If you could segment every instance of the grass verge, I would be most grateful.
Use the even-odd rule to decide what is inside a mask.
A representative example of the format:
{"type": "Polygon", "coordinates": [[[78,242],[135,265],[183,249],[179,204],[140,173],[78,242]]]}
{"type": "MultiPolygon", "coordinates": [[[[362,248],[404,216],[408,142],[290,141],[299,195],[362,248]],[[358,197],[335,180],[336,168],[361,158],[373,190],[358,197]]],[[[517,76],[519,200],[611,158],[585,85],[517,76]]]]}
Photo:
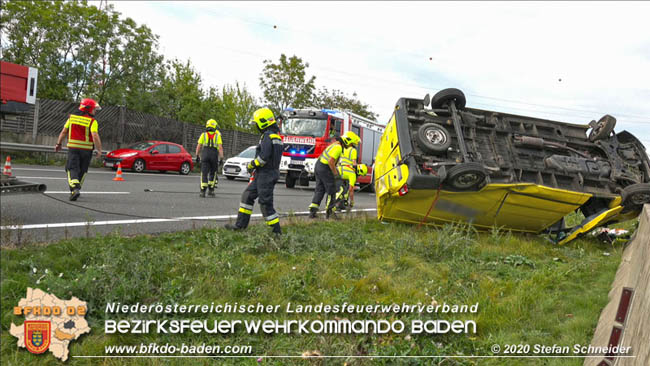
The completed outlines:
{"type": "MultiPolygon", "coordinates": [[[[4,365],[51,365],[59,363],[51,354],[37,356],[16,347],[16,339],[8,333],[11,322],[20,326],[25,318],[12,315],[12,309],[24,295],[27,287],[36,287],[66,300],[73,296],[88,302],[91,332],[69,345],[71,355],[102,355],[106,345],[138,345],[142,343],[250,345],[254,355],[295,355],[315,350],[324,355],[392,356],[491,355],[492,344],[588,345],[621,257],[622,249],[586,237],[559,248],[541,237],[513,234],[497,229],[481,234],[462,224],[418,229],[410,225],[378,223],[375,219],[361,218],[343,222],[297,222],[285,226],[285,236],[275,241],[261,224],[241,233],[210,229],[162,235],[127,238],[113,235],[91,239],[66,240],[52,245],[4,249],[0,260],[2,327],[0,354],[4,365]],[[195,334],[169,335],[150,334],[106,335],[103,328],[105,319],[169,319],[178,318],[207,319],[332,319],[336,316],[351,319],[400,319],[408,325],[414,319],[474,320],[477,324],[477,334],[409,335],[408,330],[401,334],[336,335],[302,334],[251,335],[241,331],[228,335],[195,334]],[[477,314],[285,314],[286,303],[301,304],[393,304],[480,304],[477,314]],[[281,311],[274,314],[125,315],[105,314],[107,302],[155,304],[263,303],[280,305],[281,311]]],[[[352,358],[303,360],[263,358],[260,364],[275,365],[582,365],[583,359],[352,358]]],[[[258,365],[255,358],[179,359],[84,359],[71,357],[68,365],[209,365],[258,365]]]]}

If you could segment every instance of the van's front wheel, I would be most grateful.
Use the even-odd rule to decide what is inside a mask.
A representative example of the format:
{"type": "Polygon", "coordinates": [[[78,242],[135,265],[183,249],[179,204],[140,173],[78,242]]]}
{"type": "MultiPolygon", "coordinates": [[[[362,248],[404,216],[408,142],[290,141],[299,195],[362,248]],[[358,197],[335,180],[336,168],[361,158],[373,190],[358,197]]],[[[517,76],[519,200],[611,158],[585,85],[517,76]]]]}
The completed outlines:
{"type": "MultiPolygon", "coordinates": [[[[431,100],[431,107],[434,109],[448,109],[450,101],[454,101],[455,105],[458,110],[464,110],[466,103],[466,98],[464,94],[461,90],[454,88],[447,88],[449,89],[444,89],[435,94],[431,100]]],[[[441,111],[436,113],[441,116],[450,116],[452,112],[448,111],[441,111]]]]}

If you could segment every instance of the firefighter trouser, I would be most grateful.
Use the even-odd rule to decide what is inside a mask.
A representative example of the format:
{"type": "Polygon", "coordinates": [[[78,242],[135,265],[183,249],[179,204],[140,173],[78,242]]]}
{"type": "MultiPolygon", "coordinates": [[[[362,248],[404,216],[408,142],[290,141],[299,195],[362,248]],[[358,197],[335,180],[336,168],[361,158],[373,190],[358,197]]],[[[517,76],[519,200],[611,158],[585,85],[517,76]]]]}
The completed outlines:
{"type": "Polygon", "coordinates": [[[218,182],[218,178],[217,173],[219,160],[217,154],[208,153],[201,157],[201,190],[203,191],[207,188],[213,189],[218,182]]]}
{"type": "Polygon", "coordinates": [[[279,216],[276,212],[273,206],[273,195],[274,187],[279,177],[279,172],[271,172],[257,171],[252,180],[248,185],[242,195],[237,220],[235,225],[239,228],[245,228],[248,226],[252,212],[255,199],[259,199],[260,209],[262,214],[268,226],[272,227],[274,233],[281,233],[281,229],[279,221],[279,216]]]}
{"type": "Polygon", "coordinates": [[[71,191],[74,189],[81,189],[83,182],[92,158],[92,150],[88,150],[72,148],[68,148],[68,154],[67,161],[65,169],[66,169],[69,187],[71,191]]]}
{"type": "Polygon", "coordinates": [[[342,179],[337,182],[336,204],[341,208],[345,206],[344,202],[348,202],[349,205],[349,190],[350,186],[349,181],[342,179]]]}
{"type": "Polygon", "coordinates": [[[323,198],[326,193],[328,194],[327,203],[327,210],[331,210],[335,206],[336,184],[334,176],[329,166],[319,161],[315,165],[315,173],[316,185],[312,201],[309,207],[311,209],[318,209],[323,198]]]}

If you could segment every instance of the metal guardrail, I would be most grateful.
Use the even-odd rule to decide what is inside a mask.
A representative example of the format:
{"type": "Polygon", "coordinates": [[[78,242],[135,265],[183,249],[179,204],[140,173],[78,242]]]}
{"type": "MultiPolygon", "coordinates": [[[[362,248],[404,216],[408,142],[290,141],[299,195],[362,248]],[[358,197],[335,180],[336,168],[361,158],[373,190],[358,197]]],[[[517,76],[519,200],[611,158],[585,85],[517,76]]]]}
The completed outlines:
{"type": "MultiPolygon", "coordinates": [[[[53,146],[49,145],[44,145],[24,144],[20,143],[6,142],[2,141],[0,144],[0,150],[19,151],[39,152],[50,153],[67,153],[67,147],[63,147],[59,152],[55,152],[53,146]]],[[[107,152],[103,151],[101,156],[105,156],[107,152]]]]}

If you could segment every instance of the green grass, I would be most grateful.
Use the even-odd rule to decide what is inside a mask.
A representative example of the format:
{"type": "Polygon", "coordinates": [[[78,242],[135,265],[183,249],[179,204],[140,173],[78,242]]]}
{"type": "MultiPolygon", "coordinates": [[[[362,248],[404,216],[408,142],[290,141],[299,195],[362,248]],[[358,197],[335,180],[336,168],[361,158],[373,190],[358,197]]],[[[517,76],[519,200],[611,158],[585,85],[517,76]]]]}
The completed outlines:
{"type": "MultiPolygon", "coordinates": [[[[90,311],[87,315],[92,331],[69,346],[71,355],[103,355],[105,345],[146,343],[252,345],[254,355],[301,355],[304,351],[317,350],[325,355],[490,355],[491,344],[518,344],[569,345],[589,343],[621,257],[622,248],[600,243],[592,238],[579,239],[563,247],[555,246],[541,237],[519,235],[496,229],[482,234],[462,225],[417,229],[412,225],[383,224],[367,217],[343,222],[295,222],[284,227],[285,234],[281,240],[274,240],[262,224],[243,232],[228,232],[221,229],[208,229],[157,236],[122,237],[118,235],[64,241],[46,246],[33,246],[1,250],[1,301],[2,319],[1,354],[4,365],[54,365],[59,363],[52,355],[34,355],[16,347],[16,339],[8,333],[11,321],[20,326],[25,318],[12,315],[12,308],[24,296],[26,287],[38,287],[63,299],[76,296],[88,303],[90,311]],[[248,335],[243,330],[233,335],[190,334],[178,335],[104,335],[103,323],[106,318],[125,319],[130,316],[104,314],[104,308],[110,300],[125,303],[158,303],[205,304],[225,302],[279,304],[283,310],[287,302],[306,304],[328,303],[383,304],[420,303],[479,304],[478,314],[442,314],[441,319],[476,320],[478,334],[430,335],[385,334],[381,335],[248,335]]],[[[308,360],[265,358],[262,365],[478,365],[582,365],[583,359],[439,359],[396,358],[366,359],[357,358],[308,360]]],[[[68,365],[240,365],[258,365],[256,359],[88,359],[70,358],[68,365]]],[[[336,316],[354,319],[400,319],[409,324],[412,319],[434,319],[436,315],[401,314],[320,315],[327,320],[336,316]]],[[[222,315],[227,319],[315,319],[317,314],[292,315],[282,312],[272,315],[222,315]]],[[[138,315],[131,318],[173,319],[163,315],[138,315]]],[[[213,315],[177,316],[212,320],[220,317],[213,315]]]]}

